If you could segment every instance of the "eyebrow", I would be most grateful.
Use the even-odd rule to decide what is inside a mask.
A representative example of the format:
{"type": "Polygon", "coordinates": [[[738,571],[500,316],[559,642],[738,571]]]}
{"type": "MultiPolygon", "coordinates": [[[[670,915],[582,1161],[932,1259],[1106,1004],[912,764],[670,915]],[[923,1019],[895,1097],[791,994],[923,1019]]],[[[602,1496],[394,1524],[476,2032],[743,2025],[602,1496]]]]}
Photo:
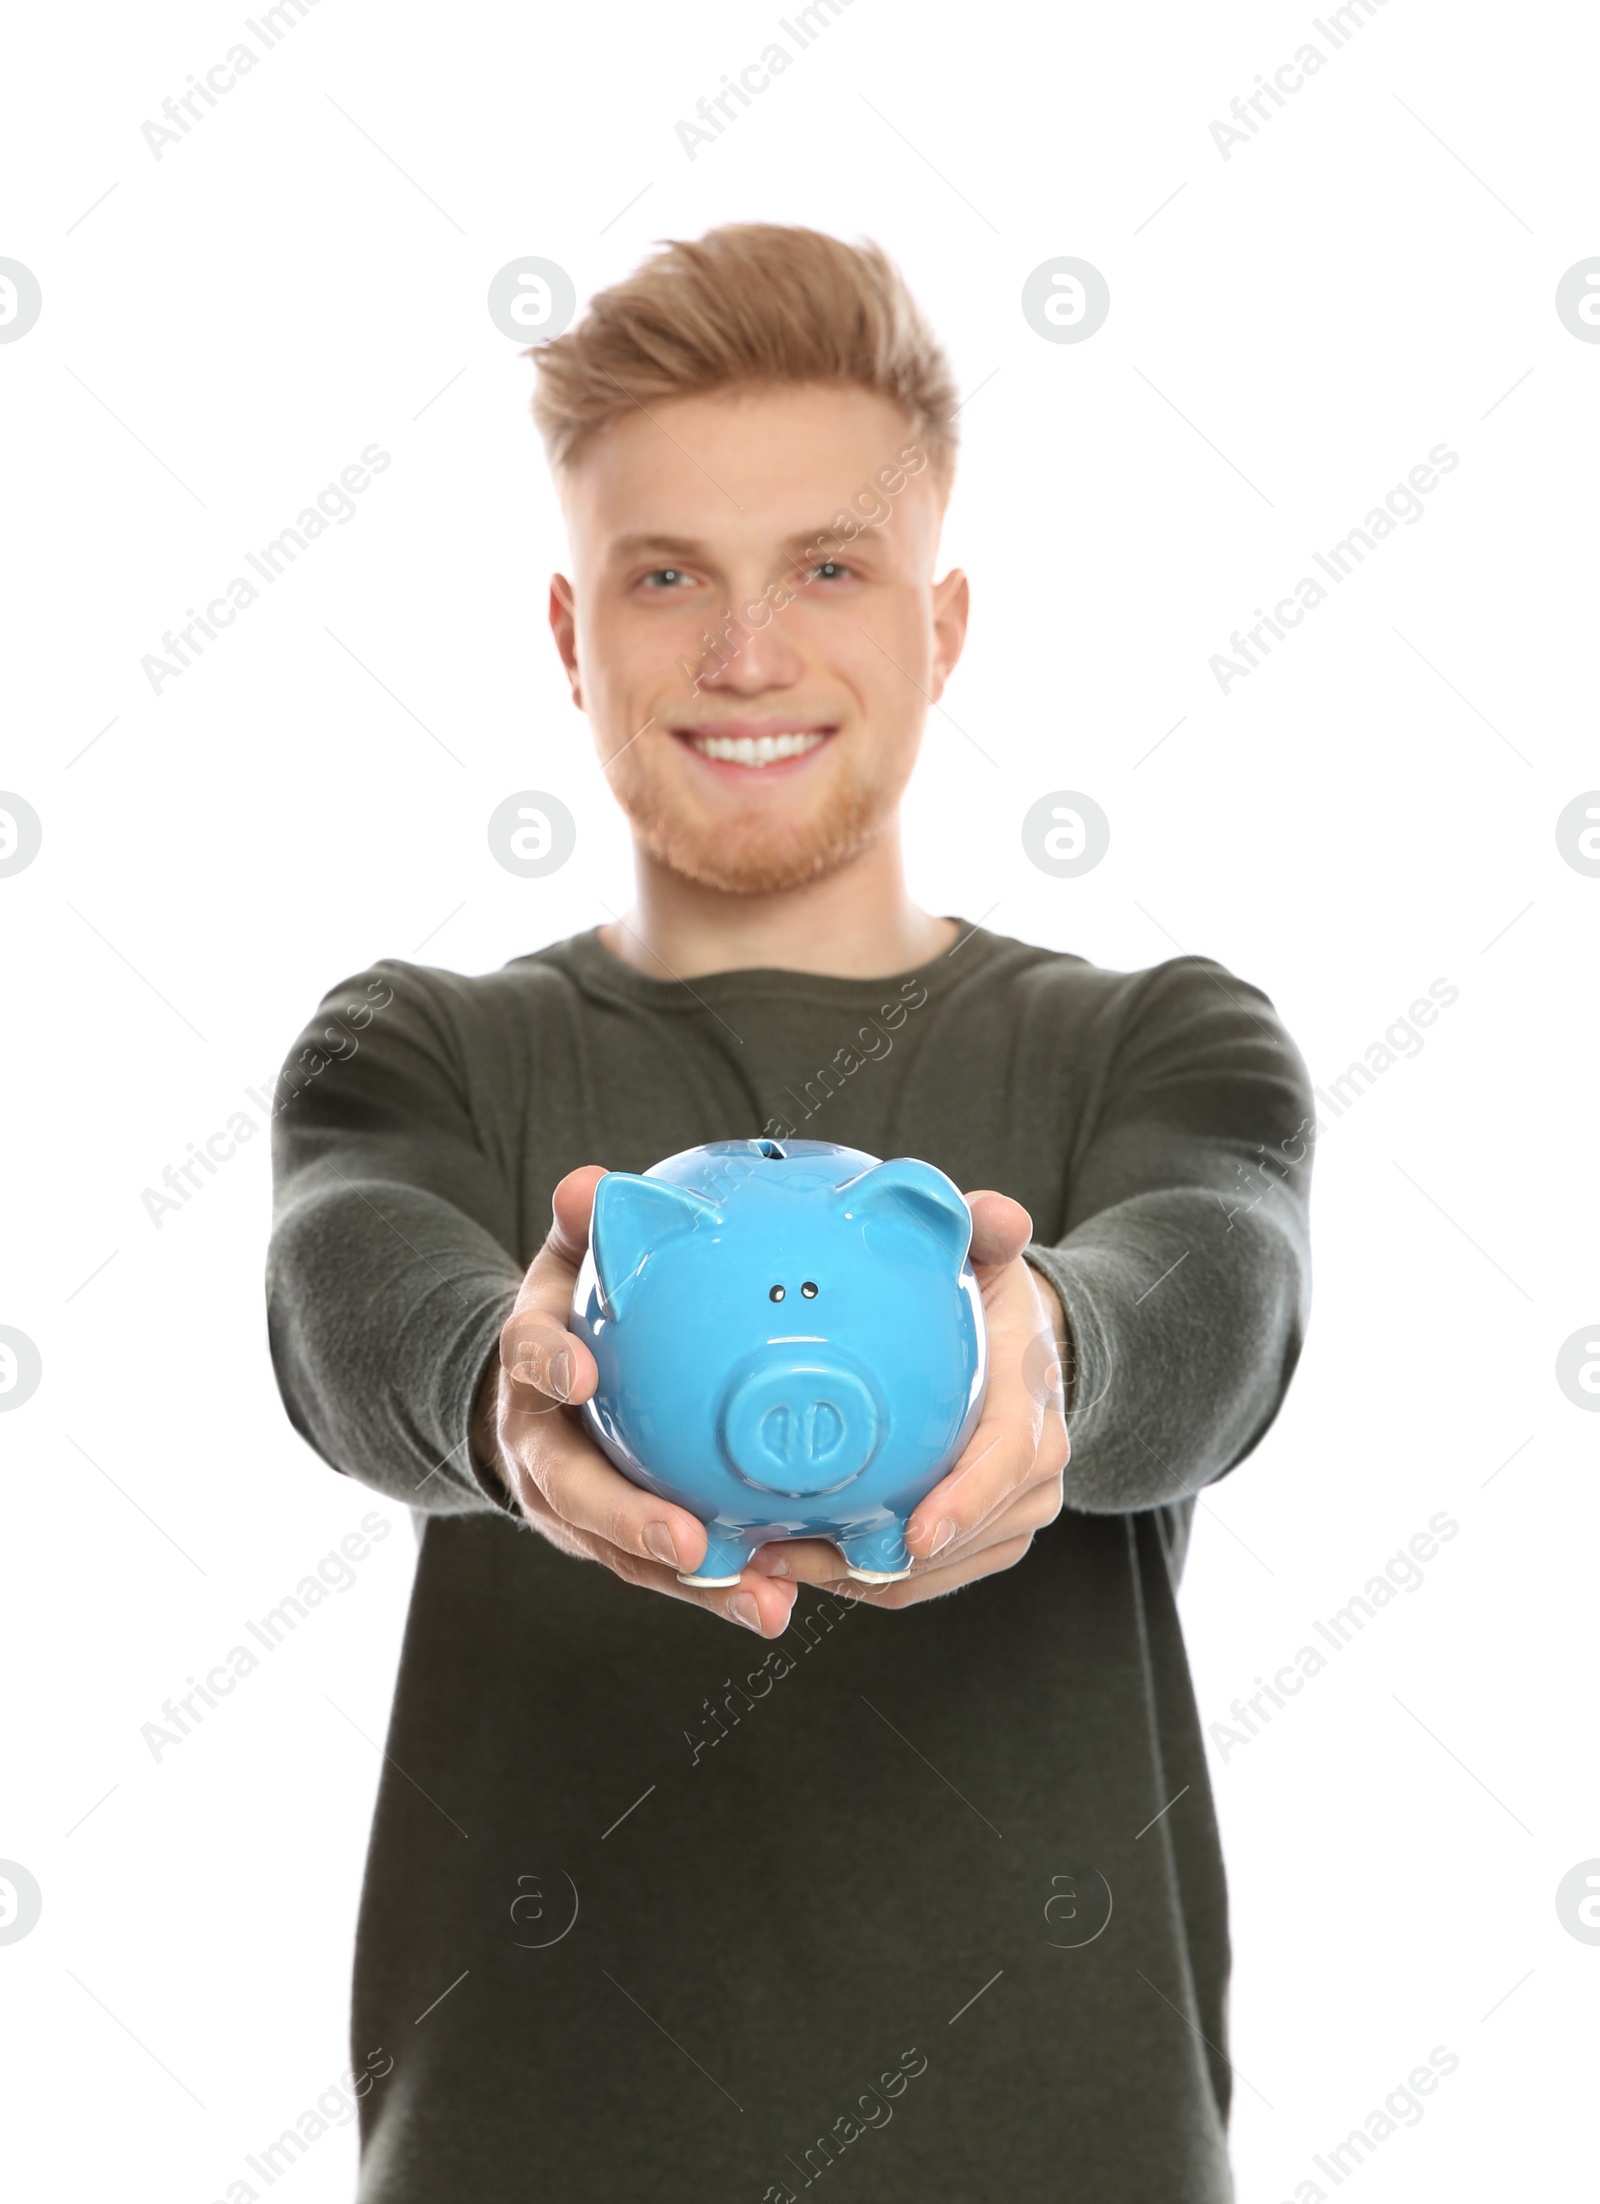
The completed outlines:
{"type": "MultiPolygon", "coordinates": [[[[668,534],[644,533],[616,538],[611,548],[614,556],[624,559],[642,555],[664,554],[668,557],[703,563],[712,559],[711,547],[699,539],[668,534]]],[[[823,522],[807,531],[791,534],[780,541],[778,549],[787,555],[798,556],[825,536],[833,534],[831,522],[823,522]]],[[[856,542],[871,532],[864,525],[857,539],[842,546],[845,551],[853,551],[856,542]]]]}
{"type": "Polygon", "coordinates": [[[660,552],[677,556],[692,557],[703,556],[707,548],[695,539],[659,534],[639,534],[616,538],[611,548],[615,553],[624,557],[660,552]]]}

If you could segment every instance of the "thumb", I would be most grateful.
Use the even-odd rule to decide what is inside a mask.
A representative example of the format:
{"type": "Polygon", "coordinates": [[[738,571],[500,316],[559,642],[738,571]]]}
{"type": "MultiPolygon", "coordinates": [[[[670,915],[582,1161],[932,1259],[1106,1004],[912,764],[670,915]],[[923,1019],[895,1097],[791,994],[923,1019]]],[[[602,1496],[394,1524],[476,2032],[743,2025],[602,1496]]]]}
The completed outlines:
{"type": "Polygon", "coordinates": [[[576,1271],[587,1248],[595,1189],[606,1174],[602,1166],[586,1166],[567,1174],[553,1190],[551,1231],[527,1270],[514,1307],[501,1332],[500,1363],[515,1382],[560,1401],[573,1402],[588,1398],[599,1378],[590,1350],[565,1325],[576,1271]]]}
{"type": "Polygon", "coordinates": [[[552,1196],[552,1225],[545,1244],[550,1251],[576,1267],[587,1250],[595,1192],[601,1179],[608,1174],[603,1166],[590,1165],[569,1172],[557,1185],[552,1196]]]}
{"type": "Polygon", "coordinates": [[[1016,1259],[1032,1238],[1033,1226],[1030,1214],[1020,1203],[996,1191],[984,1190],[965,1196],[974,1219],[969,1259],[977,1270],[998,1268],[1016,1259]]]}

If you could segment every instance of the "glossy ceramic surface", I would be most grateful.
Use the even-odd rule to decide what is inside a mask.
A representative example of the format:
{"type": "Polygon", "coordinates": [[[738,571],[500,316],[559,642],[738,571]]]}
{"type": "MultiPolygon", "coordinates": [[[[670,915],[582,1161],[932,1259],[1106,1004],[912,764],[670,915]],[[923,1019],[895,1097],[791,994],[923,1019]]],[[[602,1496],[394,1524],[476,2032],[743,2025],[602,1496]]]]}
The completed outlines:
{"type": "Polygon", "coordinates": [[[971,1215],[955,1184],[934,1166],[810,1140],[713,1142],[666,1159],[642,1175],[611,1172],[597,1186],[589,1251],[576,1282],[571,1326],[596,1355],[600,1387],[582,1411],[593,1438],[625,1475],[696,1514],[708,1526],[708,1553],[690,1583],[731,1583],[759,1545],[792,1536],[830,1538],[863,1581],[889,1581],[910,1571],[904,1524],[917,1503],[958,1458],[980,1415],[986,1379],[986,1326],[968,1254],[971,1215]]]}

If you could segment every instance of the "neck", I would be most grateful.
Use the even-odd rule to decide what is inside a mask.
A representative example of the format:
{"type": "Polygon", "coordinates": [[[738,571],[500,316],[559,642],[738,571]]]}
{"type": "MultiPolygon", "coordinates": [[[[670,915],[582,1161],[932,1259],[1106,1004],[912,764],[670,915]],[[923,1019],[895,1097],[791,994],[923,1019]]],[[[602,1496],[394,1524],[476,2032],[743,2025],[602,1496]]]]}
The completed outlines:
{"type": "Polygon", "coordinates": [[[897,825],[893,824],[835,872],[797,887],[765,894],[730,894],[687,880],[636,846],[636,898],[620,921],[600,928],[602,944],[623,961],[654,977],[687,979],[732,969],[775,968],[841,977],[884,978],[919,966],[951,947],[958,934],[954,922],[925,913],[906,893],[897,825]]]}

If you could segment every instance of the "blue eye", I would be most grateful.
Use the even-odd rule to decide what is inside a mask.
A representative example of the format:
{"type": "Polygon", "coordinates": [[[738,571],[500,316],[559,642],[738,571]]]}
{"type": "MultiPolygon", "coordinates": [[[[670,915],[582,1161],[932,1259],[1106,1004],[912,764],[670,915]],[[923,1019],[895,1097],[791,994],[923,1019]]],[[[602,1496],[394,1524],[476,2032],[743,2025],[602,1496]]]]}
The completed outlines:
{"type": "Polygon", "coordinates": [[[817,1297],[819,1289],[814,1282],[807,1281],[802,1284],[801,1290],[804,1297],[809,1298],[817,1297]]]}
{"type": "Polygon", "coordinates": [[[774,1302],[781,1302],[785,1297],[785,1287],[781,1284],[775,1284],[770,1290],[769,1299],[774,1302]]]}

